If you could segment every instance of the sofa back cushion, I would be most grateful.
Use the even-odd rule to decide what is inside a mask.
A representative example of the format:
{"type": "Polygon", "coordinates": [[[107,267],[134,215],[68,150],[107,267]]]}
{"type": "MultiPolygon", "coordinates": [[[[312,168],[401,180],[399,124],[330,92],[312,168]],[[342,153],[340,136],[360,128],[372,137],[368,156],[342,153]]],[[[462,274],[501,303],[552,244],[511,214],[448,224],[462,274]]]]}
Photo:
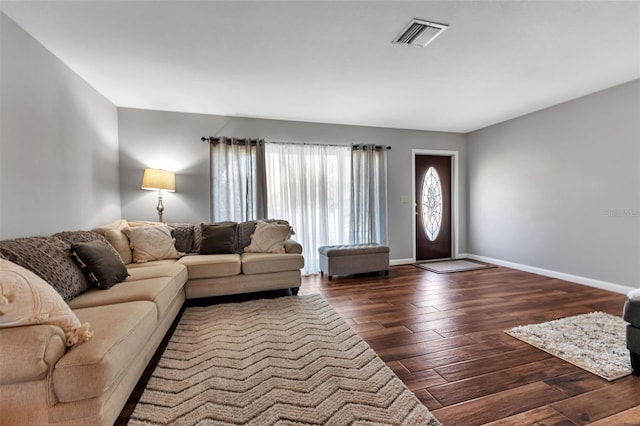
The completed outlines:
{"type": "Polygon", "coordinates": [[[118,253],[125,264],[130,264],[133,262],[132,253],[130,246],[130,242],[128,238],[124,233],[124,230],[129,229],[129,225],[127,221],[123,219],[122,219],[94,228],[92,231],[104,236],[106,239],[118,253]]]}
{"type": "Polygon", "coordinates": [[[55,236],[49,237],[31,237],[0,241],[0,252],[6,259],[31,271],[39,276],[52,286],[63,298],[67,302],[86,291],[90,288],[90,281],[80,268],[72,259],[70,253],[71,244],[55,236]]]}

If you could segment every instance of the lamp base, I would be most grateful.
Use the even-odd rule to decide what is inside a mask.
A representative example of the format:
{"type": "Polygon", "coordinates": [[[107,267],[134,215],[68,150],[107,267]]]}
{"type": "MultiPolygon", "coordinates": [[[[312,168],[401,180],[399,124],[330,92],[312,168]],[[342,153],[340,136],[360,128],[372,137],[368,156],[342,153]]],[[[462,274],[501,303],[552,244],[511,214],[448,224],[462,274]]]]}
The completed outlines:
{"type": "Polygon", "coordinates": [[[159,218],[159,222],[163,223],[163,215],[164,207],[162,201],[162,195],[161,188],[158,193],[158,204],[156,210],[157,208],[159,218]]]}

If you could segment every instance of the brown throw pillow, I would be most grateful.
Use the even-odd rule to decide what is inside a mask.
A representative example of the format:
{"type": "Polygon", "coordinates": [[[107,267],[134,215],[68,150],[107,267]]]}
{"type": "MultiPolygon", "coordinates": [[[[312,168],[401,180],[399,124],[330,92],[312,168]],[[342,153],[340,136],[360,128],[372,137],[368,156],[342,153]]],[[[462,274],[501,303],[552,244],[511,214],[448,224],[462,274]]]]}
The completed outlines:
{"type": "Polygon", "coordinates": [[[235,246],[234,242],[235,238],[237,224],[233,223],[231,224],[202,224],[202,238],[200,246],[200,254],[231,254],[235,253],[235,246]]]}
{"type": "Polygon", "coordinates": [[[87,275],[92,283],[97,287],[101,289],[107,289],[125,280],[129,274],[122,260],[117,253],[115,253],[108,243],[98,240],[93,241],[76,243],[71,245],[71,253],[74,259],[87,275]]]}

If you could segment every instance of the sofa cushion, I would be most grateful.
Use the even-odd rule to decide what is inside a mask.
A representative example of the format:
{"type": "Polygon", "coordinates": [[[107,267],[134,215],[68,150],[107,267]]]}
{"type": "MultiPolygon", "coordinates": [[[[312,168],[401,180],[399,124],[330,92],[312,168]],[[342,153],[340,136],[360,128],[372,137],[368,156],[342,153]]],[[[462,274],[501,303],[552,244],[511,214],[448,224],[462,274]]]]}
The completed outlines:
{"type": "Polygon", "coordinates": [[[95,228],[92,231],[104,236],[107,241],[113,246],[120,256],[125,264],[128,264],[132,262],[132,252],[129,246],[129,241],[127,236],[122,232],[129,228],[128,221],[121,219],[95,228]]]}
{"type": "Polygon", "coordinates": [[[104,235],[105,238],[117,252],[125,264],[129,264],[133,262],[133,255],[132,251],[130,247],[130,242],[128,238],[122,231],[118,230],[107,230],[104,235]]]}
{"type": "MultiPolygon", "coordinates": [[[[147,301],[136,301],[75,310],[76,315],[83,321],[92,322],[96,337],[66,353],[56,364],[53,371],[53,388],[58,399],[62,402],[71,402],[95,397],[100,395],[112,385],[121,375],[126,373],[131,362],[140,354],[157,327],[157,313],[155,304],[147,301]]],[[[99,292],[103,294],[119,288],[117,286],[110,290],[99,292]]]]}
{"type": "Polygon", "coordinates": [[[231,254],[235,253],[235,246],[236,226],[235,222],[230,224],[202,224],[202,237],[199,254],[231,254]]]}
{"type": "Polygon", "coordinates": [[[183,255],[175,249],[174,240],[168,227],[164,225],[158,225],[156,226],[136,226],[124,231],[130,241],[130,246],[133,252],[133,261],[136,263],[143,263],[154,260],[169,259],[176,259],[183,255]]]}
{"type": "Polygon", "coordinates": [[[62,329],[57,326],[43,324],[35,326],[25,326],[0,330],[0,360],[0,385],[33,381],[43,378],[48,372],[51,366],[55,364],[66,352],[65,337],[62,329]]]}
{"type": "Polygon", "coordinates": [[[146,268],[150,266],[172,265],[176,264],[177,260],[178,259],[166,259],[162,260],[157,260],[139,264],[135,263],[128,264],[126,265],[127,269],[131,272],[131,270],[139,268],[146,268]]]}
{"type": "Polygon", "coordinates": [[[188,268],[188,275],[190,280],[194,279],[233,276],[241,273],[241,264],[240,255],[236,254],[220,254],[216,255],[200,255],[184,256],[177,262],[184,265],[188,268]]]}
{"type": "Polygon", "coordinates": [[[70,244],[56,237],[28,237],[11,240],[0,241],[0,251],[5,258],[35,273],[42,278],[49,284],[68,302],[91,287],[88,278],[70,256],[70,244]]]}
{"type": "Polygon", "coordinates": [[[107,290],[103,290],[94,289],[84,293],[68,303],[73,310],[77,309],[107,305],[124,303],[134,301],[149,301],[154,303],[157,307],[157,314],[159,318],[165,315],[174,300],[182,289],[183,285],[178,285],[173,277],[159,277],[133,281],[125,281],[107,290]]]}
{"type": "Polygon", "coordinates": [[[158,263],[163,261],[160,261],[147,263],[144,267],[129,267],[128,270],[130,275],[127,279],[127,282],[136,281],[152,278],[165,277],[172,277],[178,285],[183,285],[187,282],[188,278],[187,268],[183,265],[173,261],[173,263],[158,263]]]}
{"type": "Polygon", "coordinates": [[[0,327],[4,328],[38,324],[47,324],[59,326],[64,332],[67,346],[83,342],[92,337],[89,323],[82,324],[57,292],[41,278],[34,273],[5,259],[0,259],[0,327]]]}
{"type": "Polygon", "coordinates": [[[92,231],[104,236],[107,230],[116,230],[121,231],[130,227],[127,221],[123,219],[119,219],[117,220],[97,227],[92,229],[92,231]]]}
{"type": "Polygon", "coordinates": [[[304,267],[304,259],[302,255],[298,254],[281,254],[259,253],[244,253],[241,258],[242,262],[242,270],[244,274],[248,275],[297,270],[304,267]]]}
{"type": "Polygon", "coordinates": [[[251,244],[244,249],[245,252],[264,253],[285,253],[284,244],[286,240],[288,240],[291,235],[291,227],[287,224],[282,224],[275,222],[269,223],[262,221],[258,221],[255,231],[251,238],[251,244]]]}
{"type": "Polygon", "coordinates": [[[120,256],[115,252],[113,248],[107,241],[95,240],[93,241],[72,243],[71,248],[72,257],[89,277],[92,283],[97,287],[101,289],[107,289],[127,278],[129,274],[120,256]]]}

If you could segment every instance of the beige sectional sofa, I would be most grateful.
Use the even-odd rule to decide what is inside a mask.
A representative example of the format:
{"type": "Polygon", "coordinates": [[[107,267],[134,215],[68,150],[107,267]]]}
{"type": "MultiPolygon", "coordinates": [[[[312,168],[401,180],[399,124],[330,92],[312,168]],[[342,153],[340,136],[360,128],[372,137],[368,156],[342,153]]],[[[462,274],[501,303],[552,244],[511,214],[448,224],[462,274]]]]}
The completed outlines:
{"type": "MultiPolygon", "coordinates": [[[[91,288],[66,301],[81,323],[89,322],[94,335],[87,341],[66,349],[63,330],[57,326],[40,324],[0,329],[0,424],[23,425],[59,424],[72,425],[108,425],[115,421],[155,351],[182,308],[186,299],[291,287],[296,294],[300,284],[300,270],[304,263],[299,244],[289,240],[285,245],[286,253],[189,254],[176,259],[169,259],[126,265],[130,276],[124,281],[106,290],[91,288]]],[[[43,238],[28,238],[0,242],[0,256],[34,271],[47,280],[55,281],[57,277],[51,274],[51,265],[34,264],[45,258],[74,275],[62,277],[59,284],[64,286],[72,279],[81,282],[83,273],[69,264],[63,249],[75,240],[99,239],[106,242],[104,227],[93,232],[81,231],[43,238]]]]}

